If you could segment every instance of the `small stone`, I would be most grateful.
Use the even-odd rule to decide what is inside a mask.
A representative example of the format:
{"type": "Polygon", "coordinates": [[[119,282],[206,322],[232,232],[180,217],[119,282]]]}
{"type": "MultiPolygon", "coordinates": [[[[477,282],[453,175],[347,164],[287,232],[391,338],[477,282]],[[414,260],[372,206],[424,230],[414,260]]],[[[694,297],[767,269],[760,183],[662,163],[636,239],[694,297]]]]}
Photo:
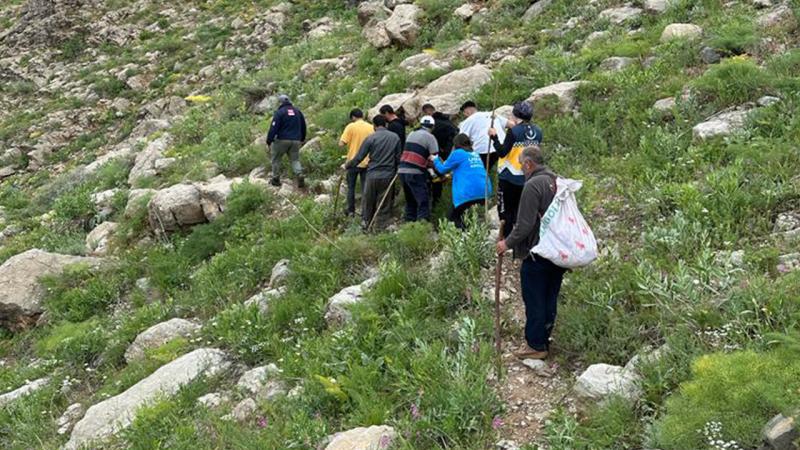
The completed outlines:
{"type": "Polygon", "coordinates": [[[618,395],[630,399],[635,399],[642,393],[638,385],[638,376],[626,370],[622,367],[605,364],[595,364],[588,367],[578,378],[575,385],[575,392],[577,396],[583,399],[596,401],[603,400],[612,395],[618,395]]]}
{"type": "Polygon", "coordinates": [[[535,375],[545,378],[551,378],[554,374],[547,364],[544,361],[536,359],[526,359],[522,361],[523,365],[534,371],[535,375]]]}
{"type": "Polygon", "coordinates": [[[282,259],[276,263],[272,270],[269,285],[270,287],[275,288],[279,287],[285,284],[287,280],[291,273],[289,266],[289,259],[282,259]]]}
{"type": "Polygon", "coordinates": [[[210,409],[216,409],[224,403],[228,402],[230,398],[219,393],[209,393],[198,398],[197,401],[198,405],[210,409]]]}
{"type": "Polygon", "coordinates": [[[528,8],[523,16],[523,20],[527,22],[532,20],[538,17],[545,9],[549,7],[553,0],[539,0],[535,2],[528,8]]]}
{"type": "Polygon", "coordinates": [[[625,6],[621,7],[611,8],[605,10],[600,13],[599,17],[609,21],[614,24],[619,25],[623,24],[625,22],[639,18],[642,13],[642,9],[629,6],[625,6]]]}
{"type": "Polygon", "coordinates": [[[653,109],[661,113],[667,113],[672,111],[676,106],[676,101],[674,97],[670,97],[662,99],[655,102],[653,109]]]}
{"type": "Polygon", "coordinates": [[[710,65],[719,63],[721,59],[721,55],[717,51],[710,47],[707,46],[702,48],[700,52],[700,57],[703,62],[710,65]]]}
{"type": "Polygon", "coordinates": [[[454,15],[464,20],[468,20],[472,17],[475,12],[474,6],[470,3],[466,3],[454,10],[454,15]]]}
{"type": "Polygon", "coordinates": [[[238,422],[244,422],[248,420],[255,413],[257,409],[257,405],[255,401],[251,398],[246,398],[238,403],[233,409],[230,415],[231,418],[238,422]]]}
{"type": "Polygon", "coordinates": [[[763,96],[757,100],[757,105],[763,107],[767,107],[780,102],[781,100],[780,98],[772,96],[763,96]]]}
{"type": "Polygon", "coordinates": [[[520,446],[514,441],[505,439],[498,441],[495,445],[496,450],[520,450],[520,446]]]}
{"type": "Polygon", "coordinates": [[[77,421],[81,419],[85,412],[85,409],[81,403],[74,403],[68,407],[62,415],[56,422],[57,428],[57,434],[62,435],[69,433],[77,421]]]}
{"type": "Polygon", "coordinates": [[[800,429],[799,431],[794,417],[787,417],[779,413],[769,421],[765,426],[762,432],[764,439],[770,446],[771,450],[796,450],[798,447],[794,444],[800,437],[800,429]]]}
{"type": "Polygon", "coordinates": [[[244,373],[239,379],[237,383],[237,387],[260,399],[270,399],[278,395],[285,393],[285,390],[280,382],[272,379],[281,373],[276,364],[269,364],[267,365],[254,368],[244,373]]]}
{"type": "Polygon", "coordinates": [[[390,426],[380,425],[382,426],[359,427],[343,432],[341,432],[329,437],[329,443],[325,446],[325,450],[370,450],[389,449],[392,445],[397,437],[397,432],[390,426]]]}
{"type": "Polygon", "coordinates": [[[634,64],[635,60],[633,58],[625,57],[618,57],[610,57],[601,62],[600,67],[599,65],[600,70],[610,72],[618,72],[623,70],[630,65],[634,64]]]}

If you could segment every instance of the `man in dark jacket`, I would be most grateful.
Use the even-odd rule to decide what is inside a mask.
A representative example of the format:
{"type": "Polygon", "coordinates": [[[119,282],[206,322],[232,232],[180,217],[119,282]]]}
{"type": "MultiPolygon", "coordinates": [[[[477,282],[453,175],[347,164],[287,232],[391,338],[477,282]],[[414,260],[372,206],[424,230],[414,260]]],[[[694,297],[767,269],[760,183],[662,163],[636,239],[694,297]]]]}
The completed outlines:
{"type": "MultiPolygon", "coordinates": [[[[459,129],[451,122],[449,115],[436,111],[434,106],[430,104],[425,104],[422,108],[423,114],[432,116],[435,122],[432,132],[436,140],[439,147],[439,155],[442,161],[446,161],[453,147],[453,139],[459,133],[459,129]]],[[[441,198],[443,188],[446,178],[440,175],[433,179],[431,184],[432,206],[435,207],[441,198]]]]}
{"type": "Polygon", "coordinates": [[[519,161],[526,180],[521,197],[516,225],[510,235],[497,243],[497,253],[501,254],[513,248],[514,257],[523,260],[520,271],[521,289],[526,313],[525,336],[526,343],[513,353],[521,359],[543,359],[548,356],[550,336],[556,320],[557,301],[565,270],[543,257],[531,254],[530,250],[538,243],[541,223],[540,219],[554,199],[556,191],[556,175],[544,166],[542,152],[537,145],[524,147],[519,157],[519,161]]]}
{"type": "Polygon", "coordinates": [[[272,176],[271,185],[280,187],[281,165],[281,160],[285,154],[290,158],[292,170],[297,177],[298,188],[304,188],[304,181],[300,159],[300,149],[305,141],[307,129],[305,120],[301,111],[293,106],[288,96],[282,94],[277,97],[280,105],[274,114],[267,138],[267,145],[271,152],[272,166],[272,176]]]}
{"type": "Polygon", "coordinates": [[[384,202],[379,211],[376,210],[383,197],[392,187],[391,183],[397,170],[402,150],[400,139],[397,135],[386,128],[386,121],[383,116],[377,115],[372,119],[376,131],[364,140],[357,154],[341,168],[350,169],[358,166],[358,164],[368,156],[369,160],[366,173],[366,179],[362,201],[362,215],[364,227],[368,227],[371,221],[375,220],[375,225],[379,230],[385,226],[389,216],[390,206],[388,202],[384,202]]]}
{"type": "Polygon", "coordinates": [[[402,146],[405,146],[406,136],[406,122],[397,114],[392,106],[388,104],[386,104],[380,107],[379,113],[385,118],[387,124],[385,128],[394,133],[400,138],[402,146]]]}
{"type": "Polygon", "coordinates": [[[431,132],[435,124],[434,119],[430,116],[423,116],[420,120],[420,128],[410,133],[406,141],[401,157],[398,171],[403,187],[406,202],[404,218],[408,222],[430,220],[430,201],[429,176],[428,169],[433,165],[429,160],[429,155],[438,155],[438,145],[431,132]]]}

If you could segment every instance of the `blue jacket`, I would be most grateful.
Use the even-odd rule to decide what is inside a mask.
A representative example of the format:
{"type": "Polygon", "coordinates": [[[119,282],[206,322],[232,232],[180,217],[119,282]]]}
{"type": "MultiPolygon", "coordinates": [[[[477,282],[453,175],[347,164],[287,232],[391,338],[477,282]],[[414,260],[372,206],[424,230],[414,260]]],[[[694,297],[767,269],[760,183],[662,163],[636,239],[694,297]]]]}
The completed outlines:
{"type": "MultiPolygon", "coordinates": [[[[434,164],[437,171],[443,174],[453,171],[452,195],[454,207],[457,207],[469,201],[485,199],[486,193],[486,173],[485,168],[478,154],[473,152],[458,148],[451,153],[445,162],[441,162],[440,158],[434,159],[434,164]]],[[[488,193],[492,195],[492,187],[490,183],[488,193]]]]}
{"type": "Polygon", "coordinates": [[[306,123],[302,112],[290,103],[287,103],[280,106],[274,114],[267,138],[267,144],[270,145],[276,140],[281,140],[306,141],[306,123]]]}

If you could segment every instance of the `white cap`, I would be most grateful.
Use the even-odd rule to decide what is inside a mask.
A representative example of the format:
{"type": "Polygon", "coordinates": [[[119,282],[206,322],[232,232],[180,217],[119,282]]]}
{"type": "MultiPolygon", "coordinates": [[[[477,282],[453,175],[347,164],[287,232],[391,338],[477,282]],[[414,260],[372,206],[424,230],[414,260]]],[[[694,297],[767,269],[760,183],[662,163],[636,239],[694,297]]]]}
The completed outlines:
{"type": "Polygon", "coordinates": [[[424,115],[420,120],[420,125],[426,127],[431,128],[435,125],[435,121],[433,117],[429,115],[424,115]]]}

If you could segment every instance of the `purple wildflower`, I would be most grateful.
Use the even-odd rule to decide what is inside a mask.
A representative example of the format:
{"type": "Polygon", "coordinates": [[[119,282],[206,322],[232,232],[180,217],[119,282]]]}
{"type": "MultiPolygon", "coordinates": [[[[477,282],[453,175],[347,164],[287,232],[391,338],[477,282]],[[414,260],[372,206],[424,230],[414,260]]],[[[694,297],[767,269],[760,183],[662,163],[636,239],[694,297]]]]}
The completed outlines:
{"type": "Polygon", "coordinates": [[[383,449],[388,448],[391,443],[391,437],[388,435],[382,435],[380,441],[380,448],[383,449]]]}
{"type": "Polygon", "coordinates": [[[410,410],[411,416],[413,420],[419,420],[421,417],[418,406],[415,404],[411,404],[410,410]]]}
{"type": "Polygon", "coordinates": [[[268,425],[268,419],[264,417],[259,417],[257,420],[257,424],[259,428],[266,428],[268,425]]]}
{"type": "Polygon", "coordinates": [[[495,416],[492,421],[492,427],[494,430],[498,430],[500,428],[504,425],[503,421],[499,416],[495,416]]]}

